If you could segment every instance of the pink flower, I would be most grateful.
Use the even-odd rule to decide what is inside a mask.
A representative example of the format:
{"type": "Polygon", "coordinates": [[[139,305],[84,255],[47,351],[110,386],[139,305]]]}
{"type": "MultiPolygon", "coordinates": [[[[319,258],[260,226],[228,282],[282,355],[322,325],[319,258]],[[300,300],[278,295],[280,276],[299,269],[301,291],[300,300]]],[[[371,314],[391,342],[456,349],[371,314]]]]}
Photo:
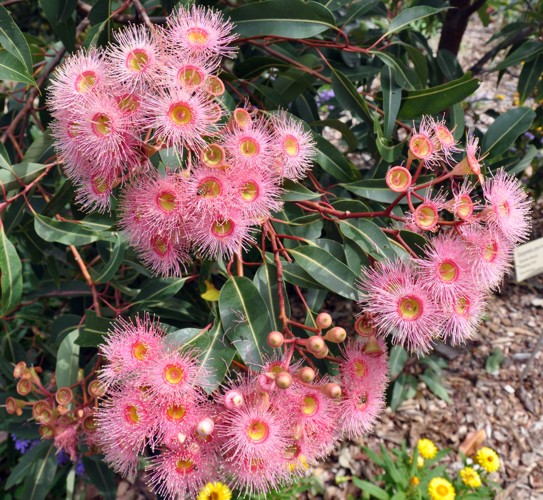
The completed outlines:
{"type": "Polygon", "coordinates": [[[349,341],[342,349],[339,367],[342,386],[349,388],[354,388],[361,385],[369,385],[386,386],[388,379],[388,364],[386,355],[376,356],[372,356],[367,354],[363,351],[365,344],[359,341],[349,341]]]}
{"type": "Polygon", "coordinates": [[[69,455],[71,460],[74,462],[77,460],[76,448],[77,444],[77,425],[68,425],[55,428],[54,435],[54,444],[58,451],[63,451],[69,455]]]}
{"type": "Polygon", "coordinates": [[[228,172],[219,168],[206,168],[196,167],[187,180],[185,194],[187,203],[195,217],[202,218],[203,214],[210,214],[226,210],[228,206],[234,204],[233,191],[233,176],[229,175],[228,172]]]}
{"type": "Polygon", "coordinates": [[[447,233],[440,235],[431,241],[425,250],[426,255],[425,259],[417,259],[419,270],[420,282],[430,290],[436,302],[441,303],[452,303],[463,293],[476,289],[471,273],[471,267],[467,257],[466,245],[462,238],[447,233]]]}
{"type": "Polygon", "coordinates": [[[236,51],[235,47],[229,46],[237,37],[231,33],[234,26],[223,17],[222,13],[201,6],[193,6],[189,8],[180,8],[168,19],[165,39],[171,41],[171,45],[188,55],[201,54],[209,57],[218,56],[232,57],[236,51]]]}
{"type": "Polygon", "coordinates": [[[457,143],[451,131],[446,127],[444,118],[440,120],[429,119],[433,130],[438,151],[444,161],[449,164],[453,161],[453,155],[460,152],[462,150],[457,147],[457,143]]]}
{"type": "Polygon", "coordinates": [[[444,338],[450,341],[454,345],[464,343],[471,338],[475,334],[484,313],[486,302],[482,292],[477,290],[472,290],[468,293],[463,295],[458,295],[454,301],[444,307],[444,314],[445,322],[443,330],[444,338]]]}
{"type": "Polygon", "coordinates": [[[515,177],[509,176],[503,168],[498,170],[494,177],[487,179],[483,187],[484,196],[487,203],[487,207],[483,212],[489,225],[499,230],[505,239],[514,244],[529,238],[531,220],[530,217],[531,203],[521,184],[515,177]]]}
{"type": "Polygon", "coordinates": [[[117,179],[116,174],[109,178],[106,178],[99,175],[90,175],[87,179],[86,175],[78,181],[79,186],[76,192],[76,201],[81,207],[83,211],[89,212],[93,210],[103,213],[110,210],[111,204],[111,198],[117,179]]]}
{"type": "Polygon", "coordinates": [[[340,426],[343,433],[348,439],[355,439],[366,433],[370,430],[381,411],[384,409],[384,387],[363,385],[351,391],[346,391],[340,402],[338,416],[340,426]]]}
{"type": "Polygon", "coordinates": [[[365,312],[373,314],[374,322],[380,332],[392,335],[394,343],[403,345],[411,351],[420,353],[429,351],[432,339],[440,335],[443,321],[441,313],[433,300],[430,292],[420,281],[414,270],[403,264],[379,263],[367,272],[361,279],[360,284],[362,291],[367,293],[360,299],[365,312]],[[397,272],[402,269],[404,274],[398,277],[397,272]],[[389,269],[395,274],[389,274],[389,269]]]}
{"type": "Polygon", "coordinates": [[[452,212],[459,218],[464,221],[470,222],[473,221],[473,217],[474,211],[480,207],[478,203],[476,203],[472,197],[472,193],[474,188],[469,182],[465,181],[460,187],[456,189],[453,186],[453,191],[454,197],[451,203],[447,203],[448,206],[452,205],[452,212]]]}
{"type": "Polygon", "coordinates": [[[414,125],[412,135],[409,141],[409,154],[414,158],[424,161],[426,168],[432,168],[439,164],[441,157],[439,149],[440,145],[436,138],[431,117],[423,116],[418,129],[414,125]]]}
{"type": "Polygon", "coordinates": [[[445,205],[443,195],[438,193],[438,194],[432,197],[428,196],[425,197],[423,202],[417,206],[415,210],[411,215],[410,219],[419,229],[429,231],[434,231],[438,228],[439,216],[439,211],[443,209],[445,205]]]}
{"type": "Polygon", "coordinates": [[[191,92],[201,88],[208,77],[212,75],[217,69],[217,64],[219,61],[212,60],[207,57],[200,55],[193,55],[188,57],[184,54],[174,53],[166,61],[161,80],[165,86],[178,86],[187,91],[191,92]]]}
{"type": "Polygon", "coordinates": [[[279,156],[277,161],[282,177],[293,180],[298,180],[304,177],[306,172],[312,167],[312,161],[316,154],[315,143],[310,132],[305,130],[300,122],[296,120],[285,112],[282,112],[274,117],[273,122],[275,146],[279,156]]]}
{"type": "Polygon", "coordinates": [[[233,189],[232,203],[241,208],[243,214],[252,220],[256,220],[269,217],[270,213],[280,210],[282,204],[280,197],[282,191],[278,185],[278,179],[260,169],[253,168],[251,169],[245,169],[236,173],[236,175],[232,175],[235,179],[233,189]]]}
{"type": "Polygon", "coordinates": [[[187,263],[191,260],[188,251],[189,247],[189,243],[186,239],[185,234],[179,231],[174,231],[170,232],[166,231],[158,232],[148,234],[145,240],[131,242],[140,256],[143,263],[147,267],[156,275],[167,277],[177,277],[182,275],[185,270],[187,263]]]}
{"type": "Polygon", "coordinates": [[[136,316],[135,320],[126,320],[122,318],[117,319],[104,341],[100,346],[100,352],[105,359],[106,363],[99,373],[100,380],[107,385],[118,385],[126,383],[129,379],[140,378],[142,369],[153,359],[162,355],[162,338],[164,333],[156,320],[146,314],[142,317],[136,316]]]}
{"type": "Polygon", "coordinates": [[[271,490],[276,489],[285,482],[288,474],[287,461],[279,455],[274,457],[258,458],[231,458],[226,455],[223,465],[226,474],[231,477],[232,486],[250,497],[257,495],[265,494],[271,490]]]}

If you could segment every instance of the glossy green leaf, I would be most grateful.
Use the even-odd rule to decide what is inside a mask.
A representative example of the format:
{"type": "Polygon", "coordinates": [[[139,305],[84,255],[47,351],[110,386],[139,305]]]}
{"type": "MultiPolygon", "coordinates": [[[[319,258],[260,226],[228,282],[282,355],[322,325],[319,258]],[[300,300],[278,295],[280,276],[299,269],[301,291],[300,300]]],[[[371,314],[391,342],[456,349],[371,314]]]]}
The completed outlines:
{"type": "MultiPolygon", "coordinates": [[[[398,193],[392,191],[387,187],[385,179],[366,179],[355,182],[339,184],[340,186],[357,195],[366,199],[382,203],[391,203],[398,197],[398,193]]],[[[423,183],[427,182],[432,178],[429,176],[421,176],[418,180],[419,183],[423,183]]],[[[405,196],[400,202],[400,204],[406,204],[405,196]]]]}
{"type": "Polygon", "coordinates": [[[467,97],[473,94],[480,85],[480,81],[471,77],[471,73],[467,73],[460,78],[434,87],[426,89],[409,91],[406,97],[402,99],[402,104],[398,113],[398,118],[416,118],[426,114],[437,114],[457,103],[461,102],[467,97]]]}
{"type": "Polygon", "coordinates": [[[146,281],[138,294],[133,301],[133,305],[144,303],[148,304],[155,302],[160,302],[174,296],[184,285],[187,279],[188,278],[154,278],[146,281]]]}
{"type": "Polygon", "coordinates": [[[119,233],[117,232],[114,246],[109,259],[98,272],[98,274],[94,280],[97,283],[104,283],[110,281],[114,277],[124,258],[126,246],[125,242],[119,233]]]}
{"type": "Polygon", "coordinates": [[[333,14],[323,5],[315,1],[289,0],[267,0],[259,2],[246,4],[229,12],[230,19],[235,25],[235,30],[241,37],[265,36],[270,35],[294,38],[309,38],[329,29],[335,29],[335,22],[333,14]]]}
{"type": "Polygon", "coordinates": [[[368,106],[364,99],[361,97],[353,83],[340,71],[332,67],[332,86],[337,100],[343,108],[350,111],[369,124],[371,124],[373,120],[368,106]]]}
{"type": "Polygon", "coordinates": [[[543,52],[543,42],[538,40],[528,39],[512,52],[498,65],[491,69],[491,71],[497,70],[501,71],[516,65],[522,62],[527,62],[534,58],[543,52]]]}
{"type": "Polygon", "coordinates": [[[465,119],[464,107],[460,102],[451,106],[450,111],[450,124],[449,129],[452,131],[454,139],[458,141],[464,137],[466,128],[465,119]]]}
{"type": "Polygon", "coordinates": [[[91,310],[85,310],[85,322],[83,328],[80,329],[78,338],[74,341],[78,346],[85,347],[96,347],[103,343],[106,335],[110,328],[114,318],[102,317],[97,315],[95,311],[91,310]]]}
{"type": "Polygon", "coordinates": [[[56,364],[56,384],[58,388],[70,386],[76,383],[79,366],[79,355],[80,347],[75,342],[79,334],[79,329],[75,329],[67,335],[61,343],[58,350],[56,364]]]}
{"type": "MultiPolygon", "coordinates": [[[[65,11],[64,7],[67,3],[63,0],[38,0],[44,15],[51,26],[51,27],[67,49],[70,51],[75,51],[75,45],[76,27],[73,18],[67,18],[62,21],[61,17],[65,11]]],[[[74,0],[66,0],[71,2],[74,0]]]]}
{"type": "Polygon", "coordinates": [[[393,411],[396,411],[404,401],[416,393],[417,381],[412,375],[408,375],[403,373],[395,380],[393,384],[391,397],[390,406],[393,411]]]}
{"type": "Polygon", "coordinates": [[[530,95],[533,91],[543,73],[543,54],[539,54],[536,58],[524,64],[521,71],[518,81],[519,101],[521,105],[530,95]]]}
{"type": "MultiPolygon", "coordinates": [[[[280,308],[279,303],[277,272],[276,266],[269,263],[265,260],[255,274],[253,282],[265,303],[270,317],[272,329],[282,331],[282,326],[279,319],[280,308]]],[[[285,310],[288,317],[290,310],[285,287],[283,283],[283,296],[285,299],[285,310]]]]}
{"type": "Polygon", "coordinates": [[[374,132],[376,135],[376,145],[379,152],[381,156],[384,161],[390,164],[394,163],[401,154],[404,148],[404,144],[400,143],[395,145],[390,142],[384,135],[382,130],[378,116],[374,116],[374,132]]]}
{"type": "Polygon", "coordinates": [[[41,174],[45,170],[46,166],[42,164],[32,163],[20,163],[12,166],[7,169],[0,170],[0,182],[7,191],[18,188],[22,188],[41,174]]]}
{"type": "Polygon", "coordinates": [[[37,234],[45,241],[62,243],[66,245],[70,245],[79,246],[88,244],[100,240],[113,239],[114,235],[110,233],[101,233],[86,228],[82,223],[78,223],[65,221],[58,221],[39,214],[35,214],[34,223],[34,228],[37,234]]]}
{"type": "Polygon", "coordinates": [[[334,146],[320,135],[316,134],[315,138],[317,145],[317,151],[315,161],[318,164],[329,174],[340,181],[347,182],[355,181],[360,178],[360,175],[352,163],[334,146]]]}
{"type": "Polygon", "coordinates": [[[116,496],[117,486],[115,478],[115,474],[99,457],[95,456],[88,457],[83,454],[83,464],[85,469],[85,473],[93,484],[98,489],[105,500],[116,500],[116,496]]]}
{"type": "Polygon", "coordinates": [[[301,184],[288,179],[283,182],[284,193],[282,197],[284,201],[294,202],[299,201],[312,200],[320,198],[321,194],[311,191],[307,188],[301,184]]]}
{"type": "Polygon", "coordinates": [[[392,69],[394,70],[394,75],[398,84],[403,88],[410,90],[415,90],[414,82],[419,79],[413,71],[389,53],[382,51],[369,51],[369,53],[375,56],[392,69]]]}
{"type": "Polygon", "coordinates": [[[415,22],[448,9],[448,7],[440,8],[436,8],[428,6],[417,6],[404,9],[392,20],[385,35],[389,35],[403,30],[407,28],[415,22]]]}
{"type": "Polygon", "coordinates": [[[5,7],[0,6],[0,44],[6,51],[10,53],[20,61],[26,69],[28,74],[32,75],[32,58],[29,46],[23,34],[5,7]]]}
{"type": "Polygon", "coordinates": [[[366,481],[354,476],[352,479],[354,485],[362,490],[363,494],[367,494],[379,500],[389,500],[390,497],[386,491],[370,482],[366,481]]]}
{"type": "Polygon", "coordinates": [[[5,50],[0,50],[0,80],[20,82],[30,85],[37,85],[31,74],[20,60],[10,53],[5,50]]]}
{"type": "Polygon", "coordinates": [[[51,443],[46,441],[41,441],[20,458],[19,462],[12,468],[5,484],[5,489],[7,490],[23,481],[23,479],[29,475],[36,461],[45,456],[51,445],[51,443]]]}
{"type": "Polygon", "coordinates": [[[46,452],[44,458],[37,460],[33,465],[26,479],[21,497],[27,500],[44,500],[54,483],[57,466],[56,448],[51,442],[46,452]]]}
{"type": "Polygon", "coordinates": [[[387,259],[394,259],[395,253],[389,240],[380,228],[374,223],[366,219],[346,219],[339,221],[339,228],[342,234],[356,243],[366,252],[370,255],[379,260],[387,259]]]}
{"type": "Polygon", "coordinates": [[[515,175],[520,173],[527,169],[531,164],[534,159],[538,153],[538,149],[532,144],[528,148],[525,156],[520,161],[516,163],[511,167],[506,168],[507,172],[512,175],[515,175]]]}
{"type": "Polygon", "coordinates": [[[390,377],[392,380],[399,376],[402,371],[409,356],[407,352],[403,347],[397,345],[392,347],[390,351],[389,360],[389,367],[390,377]]]}
{"type": "Polygon", "coordinates": [[[383,100],[384,122],[383,133],[385,138],[388,139],[391,137],[395,127],[395,122],[401,104],[402,94],[400,86],[396,83],[395,70],[389,66],[385,65],[381,72],[381,84],[383,95],[383,100]]]}
{"type": "Polygon", "coordinates": [[[310,275],[316,281],[326,288],[346,298],[354,300],[358,298],[358,291],[354,285],[357,277],[348,267],[329,253],[321,248],[308,246],[301,246],[287,251],[295,258],[296,263],[310,275]]]}
{"type": "Polygon", "coordinates": [[[271,329],[271,324],[267,308],[256,287],[247,277],[231,277],[222,288],[219,299],[220,314],[226,336],[230,340],[245,363],[254,368],[260,367],[265,356],[270,350],[266,342],[267,336],[271,329]]]}
{"type": "Polygon", "coordinates": [[[3,226],[0,223],[0,266],[1,276],[0,280],[1,294],[1,300],[0,315],[3,316],[10,312],[20,303],[23,289],[22,268],[21,261],[17,252],[14,246],[5,234],[3,226]]]}
{"type": "Polygon", "coordinates": [[[199,370],[206,374],[205,381],[205,390],[209,393],[213,392],[223,381],[227,371],[236,352],[225,337],[225,332],[220,321],[216,321],[211,328],[207,329],[187,328],[175,331],[170,334],[166,337],[166,342],[173,345],[178,348],[196,348],[199,353],[198,357],[200,369],[199,370]]]}
{"type": "Polygon", "coordinates": [[[420,257],[424,257],[426,254],[425,249],[429,243],[428,239],[420,234],[411,231],[405,230],[401,230],[400,233],[401,238],[405,241],[410,248],[420,257]]]}
{"type": "Polygon", "coordinates": [[[349,267],[355,274],[360,275],[363,269],[369,265],[369,260],[367,254],[361,250],[361,248],[353,241],[347,238],[346,238],[343,245],[347,263],[349,267]]]}
{"type": "Polygon", "coordinates": [[[536,116],[535,111],[527,107],[519,107],[508,110],[497,118],[488,129],[482,141],[481,148],[483,155],[497,156],[503,153],[509,149],[520,135],[530,128],[536,116]]]}

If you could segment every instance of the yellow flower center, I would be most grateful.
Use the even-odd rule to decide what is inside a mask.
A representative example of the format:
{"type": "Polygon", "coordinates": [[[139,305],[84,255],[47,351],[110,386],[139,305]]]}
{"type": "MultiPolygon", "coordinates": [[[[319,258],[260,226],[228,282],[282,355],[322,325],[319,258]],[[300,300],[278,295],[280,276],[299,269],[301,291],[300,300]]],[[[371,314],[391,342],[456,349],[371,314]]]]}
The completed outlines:
{"type": "Polygon", "coordinates": [[[202,82],[204,77],[202,72],[196,67],[191,65],[187,65],[179,69],[177,76],[178,81],[184,86],[190,88],[188,89],[193,89],[199,86],[202,82]]]}
{"type": "Polygon", "coordinates": [[[458,276],[459,272],[459,268],[454,262],[450,261],[445,261],[440,264],[438,268],[439,277],[440,277],[442,281],[447,282],[451,282],[456,280],[458,276]]]}
{"type": "Polygon", "coordinates": [[[132,351],[132,353],[135,358],[140,361],[144,360],[148,352],[148,348],[143,342],[139,341],[138,341],[133,344],[132,351]]]}
{"type": "Polygon", "coordinates": [[[438,494],[439,495],[443,497],[447,496],[449,492],[448,486],[441,484],[437,486],[436,490],[438,494]]]}
{"type": "Polygon", "coordinates": [[[416,223],[422,228],[429,228],[433,227],[436,223],[438,219],[438,214],[436,210],[432,207],[427,205],[422,205],[417,208],[414,214],[416,223]]]}
{"type": "Polygon", "coordinates": [[[92,130],[96,136],[105,136],[111,134],[112,128],[111,119],[104,113],[97,113],[92,120],[92,130]]]}
{"type": "Polygon", "coordinates": [[[438,126],[436,130],[436,134],[439,141],[442,146],[449,147],[454,145],[455,141],[453,136],[449,130],[444,126],[438,126]]]}
{"type": "Polygon", "coordinates": [[[77,92],[82,93],[86,93],[92,89],[96,85],[97,81],[97,74],[93,71],[85,71],[78,76],[76,80],[75,85],[77,92]]]}
{"type": "Polygon", "coordinates": [[[210,167],[215,167],[219,166],[222,162],[224,158],[225,154],[224,153],[224,149],[220,146],[216,144],[210,144],[203,150],[202,155],[202,159],[205,164],[210,167]]]}
{"type": "Polygon", "coordinates": [[[128,114],[133,113],[137,111],[139,107],[139,101],[135,95],[127,94],[121,98],[118,102],[118,106],[120,110],[128,114]]]}
{"type": "Polygon", "coordinates": [[[186,474],[194,470],[195,467],[193,462],[190,460],[185,460],[181,459],[176,461],[175,467],[177,472],[186,474]]]}
{"type": "Polygon", "coordinates": [[[202,180],[198,186],[197,194],[204,198],[213,198],[219,196],[221,193],[221,186],[218,180],[214,178],[207,178],[202,180]]]}
{"type": "Polygon", "coordinates": [[[186,413],[186,411],[185,407],[181,405],[177,405],[173,404],[174,405],[170,405],[167,409],[166,415],[169,420],[178,421],[182,420],[184,417],[186,413]]]}
{"type": "Polygon", "coordinates": [[[208,39],[208,33],[202,28],[195,27],[188,30],[187,35],[187,39],[192,45],[201,46],[206,46],[208,39]]]}
{"type": "Polygon", "coordinates": [[[247,181],[243,186],[241,190],[241,195],[244,201],[249,202],[253,202],[257,198],[259,193],[259,189],[256,183],[251,181],[247,181]]]}
{"type": "Polygon", "coordinates": [[[169,192],[161,192],[157,197],[157,203],[160,208],[166,212],[170,212],[176,208],[176,200],[175,195],[169,192]]]}
{"type": "Polygon", "coordinates": [[[463,219],[467,219],[472,215],[473,211],[473,203],[469,195],[465,194],[458,199],[456,210],[458,215],[463,219]]]}
{"type": "Polygon", "coordinates": [[[177,385],[184,381],[184,372],[182,368],[176,365],[172,364],[167,366],[164,370],[163,377],[166,382],[171,385],[177,385]]]}
{"type": "Polygon", "coordinates": [[[149,61],[149,57],[145,50],[141,49],[134,49],[128,53],[126,60],[126,65],[129,70],[133,72],[140,72],[146,69],[149,61]]]}
{"type": "Polygon", "coordinates": [[[260,149],[259,145],[255,139],[249,137],[245,137],[240,143],[239,149],[241,154],[246,157],[251,157],[258,154],[260,149]]]}
{"type": "Polygon", "coordinates": [[[242,129],[248,126],[252,123],[252,120],[250,115],[247,110],[240,108],[236,108],[233,114],[234,121],[242,129]]]}
{"type": "Polygon", "coordinates": [[[283,142],[283,149],[287,156],[292,157],[298,156],[300,150],[300,146],[298,141],[295,137],[291,135],[287,135],[283,142]]]}
{"type": "Polygon", "coordinates": [[[131,424],[137,424],[140,420],[140,418],[138,412],[137,407],[132,405],[130,405],[125,408],[125,417],[128,423],[131,424]]]}
{"type": "Polygon", "coordinates": [[[319,406],[318,402],[315,397],[311,396],[305,396],[302,402],[301,409],[302,413],[307,416],[311,416],[317,413],[319,406]]]}
{"type": "Polygon", "coordinates": [[[494,241],[490,241],[492,242],[487,243],[484,248],[482,254],[482,259],[487,262],[491,263],[496,259],[498,252],[498,246],[496,242],[494,241]]]}
{"type": "Polygon", "coordinates": [[[353,363],[354,371],[354,373],[357,377],[362,378],[366,375],[367,369],[367,368],[364,362],[360,360],[358,360],[353,363]]]}
{"type": "Polygon", "coordinates": [[[219,96],[223,94],[225,90],[224,85],[221,79],[215,76],[209,76],[204,83],[205,91],[214,96],[219,96]]]}
{"type": "Polygon", "coordinates": [[[193,114],[191,108],[188,103],[182,102],[178,102],[171,105],[168,111],[168,117],[175,125],[182,126],[187,125],[192,119],[193,114]]]}
{"type": "Polygon", "coordinates": [[[417,297],[411,296],[405,296],[400,300],[398,308],[398,312],[404,320],[416,320],[422,315],[423,311],[423,305],[421,301],[417,297]]]}
{"type": "Polygon", "coordinates": [[[415,157],[421,159],[425,159],[429,157],[433,153],[434,149],[433,145],[429,138],[423,135],[417,134],[411,138],[409,145],[409,149],[415,157]]]}
{"type": "Polygon", "coordinates": [[[212,225],[211,230],[214,235],[220,238],[226,237],[232,234],[234,230],[235,225],[232,220],[228,219],[228,220],[215,221],[212,225]]]}
{"type": "Polygon", "coordinates": [[[261,443],[266,440],[269,434],[269,428],[266,423],[259,420],[253,420],[249,425],[246,432],[247,436],[253,443],[257,444],[261,443]]]}
{"type": "Polygon", "coordinates": [[[151,245],[153,249],[158,255],[163,257],[164,256],[168,253],[168,241],[163,238],[159,237],[154,237],[151,242],[151,245]]]}
{"type": "Polygon", "coordinates": [[[461,316],[463,316],[467,314],[469,310],[469,301],[468,299],[464,297],[460,297],[456,302],[455,307],[456,313],[461,316]]]}
{"type": "Polygon", "coordinates": [[[93,189],[97,194],[101,194],[105,193],[108,189],[108,186],[103,177],[99,176],[98,176],[93,179],[92,180],[92,185],[93,189]]]}
{"type": "Polygon", "coordinates": [[[498,204],[497,203],[496,210],[497,214],[503,217],[509,217],[509,216],[511,212],[510,205],[508,201],[505,200],[498,204]]]}
{"type": "Polygon", "coordinates": [[[387,177],[388,183],[390,188],[396,191],[405,191],[409,186],[411,184],[412,178],[410,174],[407,170],[402,167],[397,168],[393,168],[389,171],[389,175],[387,177]]]}

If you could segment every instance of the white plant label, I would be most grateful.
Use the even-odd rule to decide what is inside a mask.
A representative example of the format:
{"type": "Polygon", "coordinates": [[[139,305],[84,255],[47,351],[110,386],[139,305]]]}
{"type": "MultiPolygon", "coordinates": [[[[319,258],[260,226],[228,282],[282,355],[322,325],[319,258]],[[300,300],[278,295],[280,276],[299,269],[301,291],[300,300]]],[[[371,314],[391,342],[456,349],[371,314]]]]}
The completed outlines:
{"type": "Polygon", "coordinates": [[[521,281],[543,272],[543,238],[539,238],[539,239],[531,241],[525,244],[520,245],[514,249],[514,261],[517,281],[521,281]]]}

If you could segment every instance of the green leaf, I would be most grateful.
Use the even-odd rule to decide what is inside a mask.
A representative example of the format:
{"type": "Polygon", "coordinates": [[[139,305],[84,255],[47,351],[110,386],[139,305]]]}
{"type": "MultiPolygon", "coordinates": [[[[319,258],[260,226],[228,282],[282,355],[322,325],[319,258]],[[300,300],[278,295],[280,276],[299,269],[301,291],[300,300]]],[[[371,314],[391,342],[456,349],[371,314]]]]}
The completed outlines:
{"type": "Polygon", "coordinates": [[[99,283],[105,283],[109,281],[114,277],[124,258],[126,244],[121,235],[117,233],[114,246],[109,259],[98,272],[98,276],[94,277],[94,282],[99,283]]]}
{"type": "Polygon", "coordinates": [[[387,36],[405,29],[417,21],[448,9],[450,7],[437,8],[426,6],[418,6],[404,9],[392,20],[386,33],[384,34],[387,36]]]}
{"type": "Polygon", "coordinates": [[[437,86],[426,89],[409,91],[406,97],[402,99],[402,104],[398,113],[398,118],[416,118],[426,114],[437,114],[453,105],[462,101],[467,97],[473,94],[479,86],[481,82],[476,79],[471,77],[471,73],[468,72],[460,78],[437,86]]]}
{"type": "Polygon", "coordinates": [[[339,229],[343,235],[357,243],[364,251],[378,260],[391,259],[395,258],[395,253],[388,238],[376,224],[366,219],[347,219],[339,221],[339,229]]]}
{"type": "Polygon", "coordinates": [[[199,353],[198,358],[200,366],[199,370],[206,374],[204,390],[209,393],[213,392],[223,381],[236,351],[230,344],[225,342],[225,334],[220,321],[218,319],[210,329],[203,329],[187,328],[173,332],[166,338],[168,343],[174,343],[175,346],[184,348],[189,346],[197,349],[199,353]]]}
{"type": "Polygon", "coordinates": [[[20,61],[26,69],[28,74],[32,75],[32,58],[29,46],[23,34],[6,9],[2,6],[0,6],[0,45],[20,61]]]}
{"type": "Polygon", "coordinates": [[[5,491],[20,483],[24,478],[28,476],[32,468],[37,460],[44,457],[51,444],[46,441],[41,441],[35,446],[22,456],[16,466],[12,468],[9,476],[5,484],[5,491]]]}
{"type": "Polygon", "coordinates": [[[387,492],[381,488],[367,481],[365,481],[355,476],[353,476],[352,480],[354,485],[362,490],[363,493],[366,493],[380,500],[389,500],[389,496],[387,492]]]}
{"type": "Polygon", "coordinates": [[[334,146],[328,141],[318,134],[315,134],[314,138],[315,138],[317,145],[317,151],[315,161],[318,164],[329,174],[339,180],[345,182],[355,181],[361,177],[358,171],[350,161],[346,159],[344,155],[334,146]]]}
{"type": "Polygon", "coordinates": [[[423,258],[426,254],[425,248],[428,246],[429,242],[425,237],[420,234],[411,231],[405,230],[400,230],[400,236],[419,257],[423,258]]]}
{"type": "Polygon", "coordinates": [[[77,382],[77,378],[79,367],[79,355],[80,347],[75,342],[79,334],[79,329],[75,329],[70,333],[68,334],[60,344],[57,355],[56,368],[56,383],[57,389],[63,387],[71,386],[77,382]]]}
{"type": "Polygon", "coordinates": [[[501,349],[497,348],[492,351],[492,352],[487,358],[485,364],[485,369],[487,373],[492,374],[498,374],[501,364],[504,359],[503,353],[502,353],[501,349]]]}
{"type": "Polygon", "coordinates": [[[395,379],[402,371],[409,356],[407,352],[403,347],[397,345],[392,347],[389,358],[389,364],[390,378],[395,379]]]}
{"type": "Polygon", "coordinates": [[[271,329],[271,324],[267,308],[256,287],[247,277],[230,277],[222,288],[219,299],[220,316],[227,336],[230,340],[243,360],[247,365],[256,369],[262,366],[263,359],[270,350],[267,344],[267,336],[271,329]]]}
{"type": "Polygon", "coordinates": [[[161,302],[174,296],[183,286],[188,278],[153,278],[155,279],[150,279],[145,282],[140,291],[133,301],[133,305],[144,303],[148,304],[155,302],[161,302]]]}
{"type": "Polygon", "coordinates": [[[509,149],[520,135],[530,128],[536,116],[535,111],[527,107],[520,107],[511,109],[499,116],[488,129],[482,141],[481,147],[483,155],[497,156],[503,153],[509,149]]]}
{"type": "Polygon", "coordinates": [[[321,194],[311,191],[307,188],[301,184],[288,179],[283,182],[283,187],[285,191],[282,197],[283,201],[293,202],[309,200],[320,198],[321,194]]]}
{"type": "Polygon", "coordinates": [[[303,269],[315,280],[327,289],[346,298],[354,300],[358,298],[358,291],[354,285],[357,277],[348,267],[326,251],[318,247],[305,246],[301,246],[287,251],[295,258],[297,264],[303,269]]]}
{"type": "Polygon", "coordinates": [[[401,104],[402,96],[401,87],[396,83],[395,70],[389,66],[385,65],[381,72],[381,84],[383,95],[384,127],[384,136],[387,140],[391,137],[395,127],[395,122],[401,104]]]}
{"type": "Polygon", "coordinates": [[[96,456],[86,457],[88,456],[83,456],[83,464],[85,469],[85,473],[88,477],[93,485],[95,485],[102,495],[107,500],[115,500],[117,488],[114,472],[101,460],[96,456]]]}
{"type": "Polygon", "coordinates": [[[367,447],[364,447],[363,450],[364,454],[366,454],[370,460],[380,467],[382,467],[384,463],[380,455],[379,455],[374,451],[367,447]]]}
{"type": "Polygon", "coordinates": [[[21,82],[26,84],[35,86],[36,82],[23,63],[13,55],[5,50],[0,50],[0,80],[21,82]]]}
{"type": "Polygon", "coordinates": [[[345,75],[338,70],[331,67],[332,73],[332,86],[336,98],[342,107],[352,112],[367,123],[372,124],[373,120],[368,106],[364,99],[362,98],[353,84],[345,75]]]}
{"type": "Polygon", "coordinates": [[[84,327],[80,330],[79,335],[75,342],[78,345],[82,347],[96,347],[102,343],[114,319],[97,316],[96,312],[92,310],[87,310],[85,313],[85,322],[84,327]]]}
{"type": "Polygon", "coordinates": [[[517,163],[513,166],[506,169],[509,174],[514,175],[521,173],[531,165],[532,161],[538,153],[538,149],[532,144],[530,144],[525,156],[517,163]]]}
{"type": "Polygon", "coordinates": [[[431,392],[439,398],[448,403],[452,402],[451,401],[447,389],[443,386],[439,378],[435,373],[430,371],[426,371],[420,378],[423,382],[425,382],[431,392]]]}
{"type": "Polygon", "coordinates": [[[369,53],[377,57],[386,65],[394,70],[397,83],[404,88],[410,90],[414,90],[415,86],[411,83],[419,79],[412,69],[410,69],[390,54],[383,51],[369,51],[369,53]]]}
{"type": "Polygon", "coordinates": [[[543,42],[538,40],[528,39],[512,52],[499,64],[490,70],[491,72],[496,70],[500,71],[511,67],[523,62],[527,62],[534,58],[543,52],[543,42]]]}
{"type": "MultiPolygon", "coordinates": [[[[271,319],[271,326],[273,330],[282,330],[282,326],[279,321],[279,314],[280,310],[278,293],[277,268],[265,260],[263,263],[258,269],[254,276],[253,283],[258,290],[267,307],[270,319],[271,319]]],[[[289,315],[288,304],[288,300],[285,300],[285,306],[287,315],[289,315]]],[[[287,297],[285,288],[283,284],[283,297],[287,297]]]]}
{"type": "Polygon", "coordinates": [[[333,14],[323,5],[315,1],[289,0],[267,0],[244,5],[229,12],[230,18],[235,25],[235,30],[241,37],[258,37],[270,35],[300,39],[312,37],[329,29],[335,29],[335,22],[333,14]]]}
{"type": "Polygon", "coordinates": [[[41,174],[45,170],[46,166],[42,164],[32,163],[20,163],[9,167],[9,170],[5,169],[0,170],[0,184],[2,184],[5,190],[8,191],[18,188],[22,188],[41,174]]]}
{"type": "Polygon", "coordinates": [[[44,500],[54,483],[57,468],[56,455],[56,447],[51,443],[43,458],[35,462],[26,479],[23,492],[20,497],[29,500],[44,500]]]}
{"type": "Polygon", "coordinates": [[[521,105],[531,94],[538,82],[543,72],[543,54],[539,54],[535,59],[524,64],[519,77],[517,90],[519,94],[519,101],[521,105]]]}
{"type": "Polygon", "coordinates": [[[113,233],[98,232],[88,229],[81,223],[62,221],[58,221],[39,214],[35,214],[34,223],[34,228],[37,234],[45,241],[62,243],[66,245],[82,246],[100,240],[105,240],[114,238],[113,233]]]}
{"type": "Polygon", "coordinates": [[[410,392],[414,394],[416,389],[417,383],[416,379],[412,375],[408,375],[403,372],[393,383],[391,399],[390,404],[391,410],[396,411],[401,406],[402,402],[408,398],[410,394],[410,392]]]}
{"type": "Polygon", "coordinates": [[[23,290],[22,269],[21,261],[14,246],[9,240],[5,234],[3,226],[0,223],[0,264],[1,278],[0,282],[1,292],[1,302],[0,315],[4,316],[13,310],[20,302],[23,290]]]}

